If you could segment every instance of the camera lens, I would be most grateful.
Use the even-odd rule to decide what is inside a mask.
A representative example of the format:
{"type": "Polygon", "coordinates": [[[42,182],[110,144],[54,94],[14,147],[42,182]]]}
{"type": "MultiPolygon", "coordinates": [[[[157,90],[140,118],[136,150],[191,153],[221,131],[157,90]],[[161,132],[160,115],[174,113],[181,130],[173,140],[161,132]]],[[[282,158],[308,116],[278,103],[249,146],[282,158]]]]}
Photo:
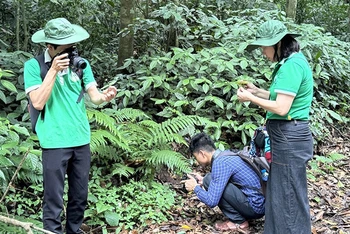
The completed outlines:
{"type": "Polygon", "coordinates": [[[87,62],[86,64],[85,60],[78,56],[76,56],[75,58],[74,56],[72,63],[75,68],[81,69],[85,69],[87,65],[87,62]]]}

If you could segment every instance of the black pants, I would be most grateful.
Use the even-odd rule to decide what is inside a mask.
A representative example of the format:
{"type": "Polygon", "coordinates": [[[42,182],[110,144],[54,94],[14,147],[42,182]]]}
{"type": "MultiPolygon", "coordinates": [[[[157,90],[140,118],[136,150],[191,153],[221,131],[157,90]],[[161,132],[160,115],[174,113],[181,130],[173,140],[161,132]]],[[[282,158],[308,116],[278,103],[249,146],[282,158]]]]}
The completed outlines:
{"type": "Polygon", "coordinates": [[[43,159],[44,198],[43,205],[43,225],[45,229],[55,233],[63,233],[61,222],[61,214],[63,207],[63,198],[65,178],[66,172],[68,177],[68,200],[66,212],[66,230],[67,234],[78,233],[84,217],[84,211],[87,203],[88,187],[88,182],[91,158],[90,145],[86,145],[72,148],[48,149],[43,149],[42,157],[43,159]]]}
{"type": "MultiPolygon", "coordinates": [[[[228,217],[232,222],[240,224],[244,222],[248,219],[256,219],[260,218],[264,216],[263,214],[257,214],[252,208],[248,202],[247,198],[238,187],[231,183],[228,183],[219,202],[218,206],[226,217],[228,217]]],[[[203,184],[206,190],[208,189],[211,179],[211,173],[208,173],[203,180],[203,184]]]]}
{"type": "Polygon", "coordinates": [[[270,139],[270,143],[272,160],[267,187],[265,208],[266,212],[264,227],[264,234],[308,234],[312,233],[311,228],[311,221],[308,195],[307,168],[308,161],[313,157],[313,140],[308,121],[294,121],[268,120],[266,125],[270,139]]]}

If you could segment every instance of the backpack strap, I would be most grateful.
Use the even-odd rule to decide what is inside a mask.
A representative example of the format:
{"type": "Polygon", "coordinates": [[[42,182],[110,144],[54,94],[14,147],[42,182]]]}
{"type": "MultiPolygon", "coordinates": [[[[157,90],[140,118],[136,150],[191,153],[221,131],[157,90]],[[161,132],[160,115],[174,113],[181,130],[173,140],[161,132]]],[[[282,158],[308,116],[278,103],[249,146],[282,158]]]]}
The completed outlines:
{"type": "MultiPolygon", "coordinates": [[[[35,58],[38,62],[40,67],[40,74],[42,81],[44,80],[46,75],[48,71],[51,66],[51,63],[45,63],[45,58],[44,53],[35,57],[35,58]]],[[[45,110],[45,104],[43,108],[40,112],[41,112],[41,119],[44,120],[45,110]]]]}
{"type": "MultiPolygon", "coordinates": [[[[244,162],[253,169],[253,170],[258,176],[260,180],[260,184],[262,184],[262,180],[260,174],[261,173],[257,166],[256,166],[252,160],[252,158],[248,157],[241,153],[246,151],[246,149],[244,150],[236,153],[229,151],[225,151],[221,152],[218,156],[237,156],[241,158],[243,162],[244,162]]],[[[254,187],[240,184],[232,180],[232,178],[230,178],[230,182],[237,186],[242,187],[248,188],[262,193],[263,194],[264,194],[261,187],[261,189],[254,187]]]]}
{"type": "MultiPolygon", "coordinates": [[[[40,68],[40,75],[42,79],[42,81],[44,80],[48,71],[51,66],[51,62],[45,63],[45,59],[44,54],[41,54],[37,56],[34,58],[38,61],[40,68]]],[[[85,86],[83,80],[83,71],[82,69],[78,69],[74,71],[72,71],[76,73],[81,81],[82,90],[81,91],[79,95],[76,103],[79,103],[83,97],[85,90],[85,86]]],[[[44,111],[45,105],[42,111],[42,120],[44,116],[44,111]]]]}

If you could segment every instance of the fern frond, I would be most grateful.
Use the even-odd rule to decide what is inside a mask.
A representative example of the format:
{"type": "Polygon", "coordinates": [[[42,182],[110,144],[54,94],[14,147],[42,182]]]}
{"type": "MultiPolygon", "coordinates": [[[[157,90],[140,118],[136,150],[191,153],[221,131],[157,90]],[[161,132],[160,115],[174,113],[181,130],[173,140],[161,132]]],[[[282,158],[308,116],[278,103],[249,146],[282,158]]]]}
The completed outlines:
{"type": "Polygon", "coordinates": [[[134,174],[135,173],[135,169],[119,163],[113,165],[114,168],[112,172],[112,175],[117,175],[121,177],[123,176],[128,177],[134,174]]]}
{"type": "MultiPolygon", "coordinates": [[[[178,140],[177,134],[184,131],[186,129],[190,129],[194,127],[192,126],[198,125],[202,125],[205,123],[210,122],[210,120],[205,118],[192,115],[188,115],[190,116],[181,116],[171,119],[166,120],[166,121],[156,125],[152,125],[153,128],[150,128],[151,134],[152,132],[153,137],[148,143],[149,147],[153,144],[161,144],[166,142],[170,142],[178,140]]],[[[145,123],[149,126],[150,124],[149,122],[145,123]]],[[[182,143],[185,141],[181,141],[178,143],[182,143]]],[[[143,124],[143,120],[142,122],[139,124],[143,124]]]]}
{"type": "Polygon", "coordinates": [[[95,120],[97,124],[104,126],[102,127],[106,128],[114,134],[117,134],[116,123],[114,119],[110,116],[107,114],[97,110],[91,109],[87,109],[87,115],[89,120],[95,120]]]}
{"type": "Polygon", "coordinates": [[[181,171],[182,172],[186,173],[190,171],[190,165],[187,159],[181,154],[177,152],[169,150],[161,150],[159,151],[153,151],[149,158],[146,159],[146,162],[150,164],[155,166],[164,165],[168,167],[169,169],[173,170],[177,169],[181,171]]]}
{"type": "Polygon", "coordinates": [[[91,132],[91,143],[90,143],[92,151],[96,151],[96,147],[97,148],[101,146],[106,146],[107,143],[109,142],[114,144],[116,148],[117,147],[120,148],[126,151],[130,151],[130,149],[127,143],[124,138],[121,137],[119,138],[114,135],[110,132],[106,130],[95,130],[91,132]]]}
{"type": "Polygon", "coordinates": [[[90,146],[92,151],[93,151],[100,146],[105,146],[107,142],[105,139],[105,134],[103,134],[107,131],[103,130],[98,130],[96,131],[92,131],[91,133],[91,137],[90,146]]]}
{"type": "Polygon", "coordinates": [[[26,158],[22,168],[24,169],[28,169],[29,170],[38,172],[40,175],[42,172],[42,164],[39,157],[36,155],[32,153],[28,153],[27,157],[26,158]]]}
{"type": "Polygon", "coordinates": [[[26,170],[22,170],[18,173],[17,178],[17,179],[31,183],[36,184],[40,183],[44,180],[43,179],[42,173],[37,172],[37,171],[26,170]]]}
{"type": "Polygon", "coordinates": [[[150,119],[150,118],[144,111],[137,109],[127,108],[123,108],[125,109],[117,109],[119,110],[111,109],[107,109],[103,110],[105,113],[115,118],[117,123],[122,123],[128,121],[132,122],[136,122],[138,120],[150,119]]]}
{"type": "Polygon", "coordinates": [[[141,110],[129,108],[124,108],[126,109],[122,109],[117,111],[116,112],[115,118],[116,117],[118,122],[122,122],[126,120],[130,120],[134,121],[138,119],[139,120],[150,119],[150,118],[146,113],[141,110]]]}

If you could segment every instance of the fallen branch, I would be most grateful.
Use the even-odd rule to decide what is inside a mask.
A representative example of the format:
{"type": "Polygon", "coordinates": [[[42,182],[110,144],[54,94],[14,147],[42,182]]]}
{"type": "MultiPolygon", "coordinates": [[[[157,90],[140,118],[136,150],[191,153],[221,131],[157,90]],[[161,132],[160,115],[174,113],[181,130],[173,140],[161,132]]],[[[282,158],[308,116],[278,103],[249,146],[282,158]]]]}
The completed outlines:
{"type": "Polygon", "coordinates": [[[5,223],[10,224],[21,227],[28,233],[26,234],[33,234],[32,229],[34,229],[42,232],[48,234],[54,234],[53,232],[45,230],[41,228],[34,226],[34,224],[32,223],[26,222],[22,222],[15,219],[10,218],[0,215],[0,221],[4,222],[5,223]]]}
{"type": "MultiPolygon", "coordinates": [[[[53,232],[45,230],[41,228],[34,226],[34,224],[32,223],[26,222],[22,222],[15,219],[0,215],[0,221],[4,222],[5,223],[10,224],[21,227],[29,234],[33,234],[32,229],[34,229],[42,232],[48,234],[54,234],[53,232]]],[[[1,199],[0,200],[0,204],[2,203],[6,196],[11,186],[23,164],[26,158],[29,153],[30,149],[29,148],[19,164],[7,187],[1,199]]]]}

